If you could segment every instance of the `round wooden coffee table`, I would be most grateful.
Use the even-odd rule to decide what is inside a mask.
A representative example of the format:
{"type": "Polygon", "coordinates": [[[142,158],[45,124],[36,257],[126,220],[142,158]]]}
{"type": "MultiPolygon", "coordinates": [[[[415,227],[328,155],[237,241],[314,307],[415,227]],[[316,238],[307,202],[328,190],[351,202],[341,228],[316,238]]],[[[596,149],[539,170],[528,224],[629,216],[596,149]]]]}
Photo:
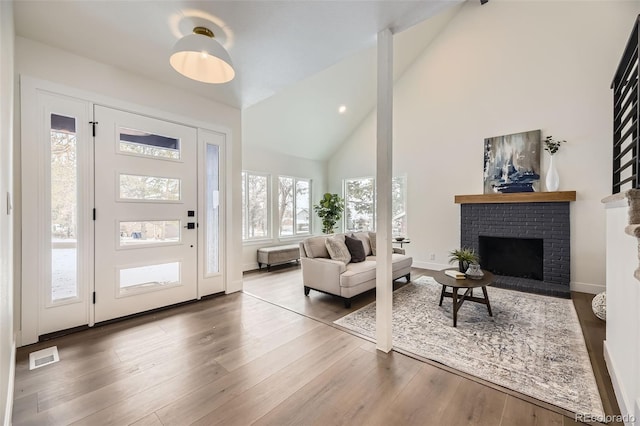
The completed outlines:
{"type": "MultiPolygon", "coordinates": [[[[442,289],[439,306],[442,306],[444,297],[451,297],[453,300],[453,326],[457,327],[457,313],[465,300],[487,305],[489,316],[493,316],[486,288],[486,286],[491,285],[494,278],[493,274],[484,270],[484,277],[478,280],[472,279],[456,279],[445,274],[444,270],[436,272],[433,277],[438,283],[442,285],[442,289]],[[485,298],[473,297],[473,288],[481,288],[485,298]],[[458,294],[458,289],[467,289],[463,294],[458,294]],[[453,292],[447,292],[446,288],[451,287],[453,292]]],[[[452,270],[457,270],[457,268],[449,268],[452,270]]]]}

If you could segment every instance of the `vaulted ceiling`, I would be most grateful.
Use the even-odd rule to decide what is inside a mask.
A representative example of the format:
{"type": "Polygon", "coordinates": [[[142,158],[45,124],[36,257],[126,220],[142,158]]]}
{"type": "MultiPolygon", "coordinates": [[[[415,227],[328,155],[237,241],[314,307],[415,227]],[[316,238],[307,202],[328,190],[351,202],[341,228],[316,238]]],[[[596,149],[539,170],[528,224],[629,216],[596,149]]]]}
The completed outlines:
{"type": "Polygon", "coordinates": [[[375,53],[376,33],[389,26],[398,35],[396,75],[400,74],[433,37],[446,19],[430,20],[405,33],[401,32],[458,4],[462,0],[316,1],[186,1],[16,0],[14,10],[17,35],[69,51],[243,110],[245,140],[249,146],[258,145],[306,158],[325,159],[335,148],[335,142],[349,133],[374,105],[375,53]],[[231,82],[221,85],[209,85],[192,81],[176,73],[169,64],[168,57],[175,42],[198,25],[210,26],[231,55],[238,76],[231,82]],[[341,103],[347,106],[347,113],[337,119],[336,110],[341,103]]]}
{"type": "MultiPolygon", "coordinates": [[[[284,88],[274,95],[245,109],[243,113],[243,137],[246,150],[254,146],[297,157],[323,161],[328,159],[354,130],[376,106],[376,47],[369,47],[308,78],[284,88]],[[341,115],[337,109],[343,104],[347,110],[341,115]]],[[[394,36],[394,80],[400,78],[403,74],[458,12],[462,2],[394,36]]]]}

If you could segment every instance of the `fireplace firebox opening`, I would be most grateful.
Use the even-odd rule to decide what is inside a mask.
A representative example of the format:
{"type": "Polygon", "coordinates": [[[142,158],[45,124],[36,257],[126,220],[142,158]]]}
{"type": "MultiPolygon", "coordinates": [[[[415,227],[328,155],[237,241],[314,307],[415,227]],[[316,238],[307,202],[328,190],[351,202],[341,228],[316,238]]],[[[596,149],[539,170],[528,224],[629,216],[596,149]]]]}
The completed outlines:
{"type": "Polygon", "coordinates": [[[499,237],[479,236],[479,249],[480,261],[482,268],[498,275],[526,278],[530,279],[543,281],[543,262],[544,256],[543,243],[543,239],[531,238],[511,238],[499,237]]]}

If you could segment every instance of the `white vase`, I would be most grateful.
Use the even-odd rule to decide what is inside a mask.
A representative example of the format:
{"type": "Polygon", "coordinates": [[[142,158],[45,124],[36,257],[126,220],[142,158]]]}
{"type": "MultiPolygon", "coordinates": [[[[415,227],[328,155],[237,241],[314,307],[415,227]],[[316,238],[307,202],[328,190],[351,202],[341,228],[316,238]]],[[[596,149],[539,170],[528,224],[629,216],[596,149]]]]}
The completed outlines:
{"type": "Polygon", "coordinates": [[[559,187],[559,176],[554,163],[554,155],[550,155],[550,160],[549,167],[546,176],[546,187],[549,192],[557,191],[559,187]]]}

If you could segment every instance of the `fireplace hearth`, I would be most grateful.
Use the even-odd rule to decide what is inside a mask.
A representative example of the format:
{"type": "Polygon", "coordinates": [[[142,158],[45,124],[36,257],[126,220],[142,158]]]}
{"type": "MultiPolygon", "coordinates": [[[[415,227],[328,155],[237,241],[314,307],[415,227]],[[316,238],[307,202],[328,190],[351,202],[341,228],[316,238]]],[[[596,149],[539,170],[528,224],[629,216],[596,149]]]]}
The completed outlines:
{"type": "MultiPolygon", "coordinates": [[[[509,201],[501,203],[495,201],[496,197],[492,195],[486,203],[477,199],[468,203],[461,202],[461,247],[473,248],[480,256],[481,267],[494,273],[496,277],[493,286],[546,295],[570,298],[570,210],[569,201],[529,202],[520,194],[517,202],[509,201]]],[[[533,193],[537,200],[542,193],[533,193]]],[[[497,197],[500,201],[504,197],[497,197]]]]}

